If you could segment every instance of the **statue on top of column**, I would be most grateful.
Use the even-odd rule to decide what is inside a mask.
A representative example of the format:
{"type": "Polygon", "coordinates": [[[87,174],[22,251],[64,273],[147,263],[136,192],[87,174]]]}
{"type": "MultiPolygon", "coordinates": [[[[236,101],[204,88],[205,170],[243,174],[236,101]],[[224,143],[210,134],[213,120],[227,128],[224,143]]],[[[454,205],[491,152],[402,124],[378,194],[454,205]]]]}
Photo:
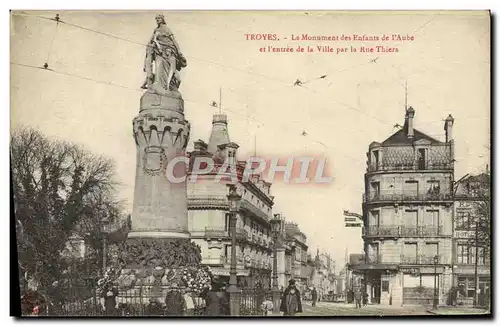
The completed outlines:
{"type": "Polygon", "coordinates": [[[150,41],[147,46],[146,51],[146,56],[144,66],[144,72],[146,72],[146,79],[141,87],[144,89],[150,89],[161,94],[174,90],[178,90],[181,82],[179,70],[187,66],[186,58],[183,56],[171,30],[167,27],[164,15],[160,14],[156,16],[157,27],[154,31],[150,41]]]}

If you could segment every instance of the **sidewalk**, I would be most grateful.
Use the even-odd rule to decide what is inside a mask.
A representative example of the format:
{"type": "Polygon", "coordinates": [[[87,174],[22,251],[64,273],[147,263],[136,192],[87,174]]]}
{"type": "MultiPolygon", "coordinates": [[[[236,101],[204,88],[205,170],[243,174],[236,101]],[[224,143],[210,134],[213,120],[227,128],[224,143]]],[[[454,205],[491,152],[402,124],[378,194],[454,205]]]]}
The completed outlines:
{"type": "Polygon", "coordinates": [[[429,309],[431,310],[426,310],[430,313],[436,315],[484,315],[491,314],[491,312],[486,309],[469,307],[453,307],[449,306],[451,307],[442,307],[435,310],[429,309]]]}

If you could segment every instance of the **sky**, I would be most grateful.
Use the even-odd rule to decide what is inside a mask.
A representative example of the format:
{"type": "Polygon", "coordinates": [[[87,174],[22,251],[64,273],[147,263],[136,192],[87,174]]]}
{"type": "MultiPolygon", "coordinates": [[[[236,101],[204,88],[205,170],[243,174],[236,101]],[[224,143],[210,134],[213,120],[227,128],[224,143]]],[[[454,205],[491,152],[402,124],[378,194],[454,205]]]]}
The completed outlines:
{"type": "MultiPolygon", "coordinates": [[[[368,145],[373,141],[382,141],[396,131],[395,124],[403,124],[405,100],[415,109],[415,128],[437,139],[444,140],[443,120],[450,114],[455,118],[453,133],[456,159],[455,178],[484,171],[489,161],[490,118],[490,18],[483,12],[270,12],[164,11],[168,25],[175,35],[188,64],[181,72],[182,83],[180,89],[185,102],[185,116],[191,123],[191,139],[188,148],[198,139],[209,140],[212,116],[217,110],[208,104],[218,100],[222,88],[222,111],[228,115],[230,139],[240,145],[239,158],[244,160],[255,151],[259,155],[285,157],[306,154],[325,158],[334,181],[329,186],[285,184],[276,180],[271,190],[275,198],[274,213],[282,213],[307,235],[310,252],[323,251],[331,254],[339,266],[344,263],[345,252],[358,253],[362,251],[361,229],[344,227],[343,209],[360,213],[368,145]],[[379,44],[397,47],[398,53],[260,53],[259,48],[264,46],[287,47],[326,45],[334,47],[370,47],[379,44]],[[416,36],[413,42],[293,42],[291,35],[312,35],[368,35],[398,34],[416,36]],[[279,41],[246,41],[246,33],[278,34],[279,41]],[[305,82],[304,87],[292,86],[297,79],[305,82]]],[[[132,119],[138,114],[143,74],[144,46],[156,25],[154,19],[157,12],[58,12],[62,21],[119,37],[114,38],[72,26],[34,17],[11,16],[11,64],[11,107],[11,129],[21,125],[35,127],[49,136],[81,144],[93,152],[105,155],[116,161],[121,198],[127,201],[131,212],[135,174],[135,144],[132,133],[132,119]],[[42,66],[46,61],[53,72],[18,65],[42,66]]],[[[25,12],[25,14],[53,18],[56,12],[25,12]]]]}

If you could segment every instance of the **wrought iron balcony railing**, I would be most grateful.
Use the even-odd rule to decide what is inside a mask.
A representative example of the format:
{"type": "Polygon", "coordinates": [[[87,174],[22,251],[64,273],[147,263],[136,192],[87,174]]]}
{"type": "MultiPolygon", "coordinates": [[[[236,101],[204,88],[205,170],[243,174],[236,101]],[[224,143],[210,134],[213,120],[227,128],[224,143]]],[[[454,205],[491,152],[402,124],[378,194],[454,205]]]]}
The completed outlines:
{"type": "Polygon", "coordinates": [[[449,192],[441,192],[429,191],[424,193],[405,191],[381,191],[363,195],[363,202],[393,202],[416,201],[449,201],[453,200],[453,195],[449,192]]]}
{"type": "Polygon", "coordinates": [[[416,265],[429,265],[440,264],[441,262],[441,256],[437,254],[437,260],[435,260],[435,256],[429,255],[423,255],[407,256],[401,255],[401,264],[416,265]]]}
{"type": "MultiPolygon", "coordinates": [[[[220,239],[226,239],[231,237],[231,235],[230,231],[222,230],[224,229],[214,229],[206,228],[205,231],[205,238],[209,239],[207,238],[213,239],[211,238],[220,239]]],[[[236,228],[236,238],[240,240],[245,240],[249,237],[247,231],[241,228],[236,228]]]]}
{"type": "Polygon", "coordinates": [[[368,165],[367,172],[388,171],[401,171],[416,170],[414,171],[423,170],[453,170],[453,163],[437,163],[427,162],[426,164],[422,164],[417,161],[414,162],[409,162],[398,164],[383,164],[385,165],[379,164],[378,165],[372,164],[368,165]]]}
{"type": "Polygon", "coordinates": [[[364,236],[382,237],[424,237],[439,236],[443,235],[443,226],[438,226],[369,226],[364,228],[363,233],[364,236]]]}

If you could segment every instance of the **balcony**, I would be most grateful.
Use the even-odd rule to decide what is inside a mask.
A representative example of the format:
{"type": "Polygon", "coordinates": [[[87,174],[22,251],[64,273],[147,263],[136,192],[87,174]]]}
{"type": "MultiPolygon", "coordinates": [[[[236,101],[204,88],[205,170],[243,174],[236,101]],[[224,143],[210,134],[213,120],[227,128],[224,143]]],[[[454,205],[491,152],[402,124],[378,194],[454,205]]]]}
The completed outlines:
{"type": "MultiPolygon", "coordinates": [[[[406,256],[402,255],[401,258],[401,264],[404,265],[434,265],[434,256],[430,255],[424,255],[406,256]]],[[[441,257],[439,254],[438,257],[437,263],[440,264],[441,262],[441,257]]]]}
{"type": "Polygon", "coordinates": [[[249,213],[257,217],[266,222],[268,222],[270,218],[270,214],[267,213],[262,210],[256,206],[247,199],[243,198],[241,201],[241,205],[240,209],[249,213]]]}
{"type": "Polygon", "coordinates": [[[369,226],[364,228],[363,232],[363,236],[368,237],[424,237],[443,236],[443,226],[369,226]]]}
{"type": "Polygon", "coordinates": [[[400,227],[396,226],[368,226],[370,227],[365,227],[364,230],[363,235],[365,236],[382,237],[386,236],[391,237],[389,236],[398,237],[400,234],[400,227]]]}
{"type": "Polygon", "coordinates": [[[414,162],[409,162],[398,164],[383,164],[385,165],[380,164],[378,165],[372,164],[367,167],[367,172],[369,173],[373,172],[390,171],[424,171],[429,170],[434,171],[453,170],[453,163],[437,163],[427,162],[426,164],[422,164],[416,161],[414,162]]]}
{"type": "Polygon", "coordinates": [[[452,193],[448,193],[429,191],[427,193],[423,193],[406,191],[381,191],[376,193],[368,194],[363,194],[363,203],[388,202],[401,202],[424,201],[453,201],[452,193]]]}
{"type": "Polygon", "coordinates": [[[439,236],[443,235],[443,227],[441,226],[426,226],[406,227],[406,226],[400,228],[400,235],[404,237],[418,237],[435,236],[439,236]]]}
{"type": "MultiPolygon", "coordinates": [[[[231,236],[230,232],[222,229],[214,229],[206,228],[205,231],[205,236],[204,234],[205,239],[229,239],[232,237],[231,236]]],[[[248,236],[248,235],[247,231],[241,228],[236,228],[236,236],[237,240],[246,240],[248,236]]]]}

